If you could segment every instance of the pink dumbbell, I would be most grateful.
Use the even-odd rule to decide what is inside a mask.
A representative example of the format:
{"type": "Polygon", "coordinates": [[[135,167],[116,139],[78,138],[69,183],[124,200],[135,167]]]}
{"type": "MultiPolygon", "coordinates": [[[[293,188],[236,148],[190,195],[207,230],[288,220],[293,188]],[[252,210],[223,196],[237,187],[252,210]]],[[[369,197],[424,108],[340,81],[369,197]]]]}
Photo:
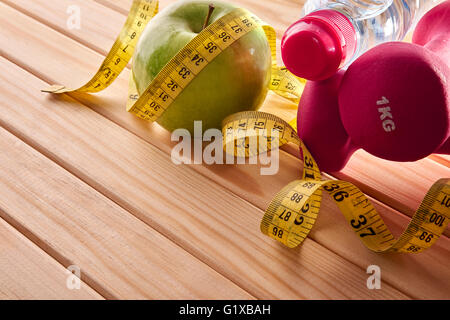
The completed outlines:
{"type": "Polygon", "coordinates": [[[323,171],[337,171],[343,168],[353,152],[360,148],[380,158],[396,161],[416,161],[433,153],[450,154],[450,1],[446,1],[428,12],[420,21],[414,33],[413,44],[398,42],[391,42],[380,45],[367,52],[354,62],[345,73],[340,72],[328,80],[308,83],[300,103],[298,122],[299,134],[315,157],[323,171]]]}

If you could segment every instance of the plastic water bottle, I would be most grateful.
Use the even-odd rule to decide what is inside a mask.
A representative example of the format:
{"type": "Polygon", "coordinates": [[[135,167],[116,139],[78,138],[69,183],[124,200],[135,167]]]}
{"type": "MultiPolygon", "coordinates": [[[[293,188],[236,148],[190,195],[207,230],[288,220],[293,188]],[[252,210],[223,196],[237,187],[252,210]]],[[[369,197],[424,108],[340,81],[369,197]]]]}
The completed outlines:
{"type": "Polygon", "coordinates": [[[303,18],[292,25],[286,31],[282,41],[282,57],[287,68],[297,76],[311,80],[321,80],[329,78],[336,73],[339,69],[348,65],[367,50],[383,42],[402,40],[411,28],[433,6],[443,0],[308,0],[305,4],[303,10],[303,18]]]}

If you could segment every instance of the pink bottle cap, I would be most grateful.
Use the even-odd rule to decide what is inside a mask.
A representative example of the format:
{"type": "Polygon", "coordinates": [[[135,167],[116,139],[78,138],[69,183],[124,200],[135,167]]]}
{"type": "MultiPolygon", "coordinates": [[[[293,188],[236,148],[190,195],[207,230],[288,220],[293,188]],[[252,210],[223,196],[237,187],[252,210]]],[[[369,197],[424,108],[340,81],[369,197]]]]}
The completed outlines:
{"type": "Polygon", "coordinates": [[[356,49],[357,42],[355,28],[346,16],[337,11],[325,9],[313,12],[298,21],[289,27],[285,33],[283,38],[281,47],[282,57],[286,67],[293,73],[299,77],[315,81],[327,79],[336,73],[353,55],[356,49]]]}

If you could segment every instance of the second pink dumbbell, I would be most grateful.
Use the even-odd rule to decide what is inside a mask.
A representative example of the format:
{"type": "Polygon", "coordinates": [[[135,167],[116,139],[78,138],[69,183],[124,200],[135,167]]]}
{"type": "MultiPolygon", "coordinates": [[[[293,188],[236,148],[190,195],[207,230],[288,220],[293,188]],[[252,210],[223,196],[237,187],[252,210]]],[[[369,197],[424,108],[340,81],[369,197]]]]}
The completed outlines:
{"type": "Polygon", "coordinates": [[[446,1],[428,12],[420,21],[414,33],[413,44],[398,42],[385,43],[367,52],[353,63],[346,72],[342,71],[328,80],[317,82],[308,82],[299,106],[298,125],[299,134],[317,160],[322,170],[329,171],[341,170],[355,151],[360,148],[380,158],[396,161],[415,161],[434,153],[450,154],[450,1],[446,1]]]}

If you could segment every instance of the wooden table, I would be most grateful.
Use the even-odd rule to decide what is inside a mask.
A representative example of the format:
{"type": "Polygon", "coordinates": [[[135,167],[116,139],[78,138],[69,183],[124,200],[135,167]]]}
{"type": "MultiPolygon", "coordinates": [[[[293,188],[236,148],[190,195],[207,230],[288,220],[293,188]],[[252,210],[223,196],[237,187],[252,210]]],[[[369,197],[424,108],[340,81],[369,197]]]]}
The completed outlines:
{"type": "MultiPolygon", "coordinates": [[[[128,68],[108,90],[96,95],[66,95],[55,97],[39,92],[49,84],[62,83],[74,86],[82,84],[98,67],[124,23],[131,0],[32,0],[1,0],[0,5],[0,106],[0,299],[50,298],[75,299],[198,299],[450,299],[450,243],[448,231],[428,252],[417,255],[371,253],[361,244],[332,201],[325,197],[317,225],[303,245],[295,250],[288,249],[260,233],[259,224],[265,208],[276,193],[289,182],[300,177],[301,162],[293,148],[287,148],[280,155],[280,172],[274,176],[259,176],[259,166],[244,165],[212,166],[204,165],[178,166],[172,163],[170,134],[156,125],[151,125],[125,112],[128,68]],[[382,290],[369,290],[366,285],[368,265],[377,265],[381,268],[382,290]],[[67,8],[74,4],[81,8],[81,29],[69,30],[67,8]],[[66,284],[70,265],[81,269],[81,289],[70,290],[66,284]]],[[[394,233],[399,234],[405,227],[428,189],[436,179],[450,176],[449,157],[434,156],[414,163],[394,163],[377,159],[359,151],[343,171],[324,176],[352,181],[368,194],[394,233]]],[[[300,14],[302,0],[243,0],[234,2],[248,8],[275,27],[279,36],[300,14]]],[[[289,119],[295,115],[297,107],[271,93],[263,108],[289,119]]],[[[161,1],[161,8],[173,1],[161,1]]]]}

